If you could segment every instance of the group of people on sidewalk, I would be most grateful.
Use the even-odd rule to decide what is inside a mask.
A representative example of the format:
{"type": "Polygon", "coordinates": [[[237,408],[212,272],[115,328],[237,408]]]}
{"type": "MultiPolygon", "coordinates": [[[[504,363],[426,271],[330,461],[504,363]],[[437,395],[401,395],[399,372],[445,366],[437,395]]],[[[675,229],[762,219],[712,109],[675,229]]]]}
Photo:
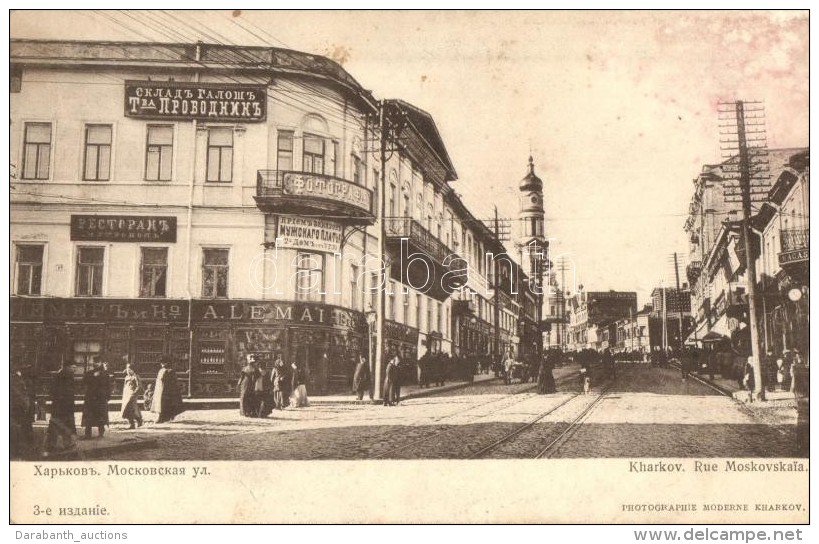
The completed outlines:
{"type": "MultiPolygon", "coordinates": [[[[76,447],[74,438],[77,433],[75,414],[75,382],[74,361],[63,359],[58,371],[53,374],[50,393],[50,414],[42,452],[46,455],[76,447]]],[[[94,357],[82,378],[83,396],[80,425],[84,430],[83,439],[91,439],[94,427],[101,439],[110,425],[108,407],[114,385],[114,379],[108,368],[108,363],[94,357]]],[[[16,371],[12,373],[11,387],[12,457],[27,458],[38,454],[34,442],[33,423],[36,418],[36,388],[33,374],[24,377],[24,371],[16,371]]],[[[145,408],[157,414],[157,424],[169,421],[184,411],[181,393],[169,358],[164,358],[157,376],[155,391],[145,391],[145,408]]],[[[129,430],[141,426],[144,422],[139,403],[142,382],[129,363],[124,370],[122,398],[120,417],[129,422],[129,430]]]]}
{"type": "Polygon", "coordinates": [[[309,405],[306,386],[306,373],[294,360],[288,368],[279,354],[276,359],[271,370],[257,364],[254,355],[248,353],[245,366],[241,370],[237,385],[239,393],[240,409],[240,414],[245,417],[265,418],[269,416],[274,409],[283,410],[289,406],[302,407],[309,405]]]}

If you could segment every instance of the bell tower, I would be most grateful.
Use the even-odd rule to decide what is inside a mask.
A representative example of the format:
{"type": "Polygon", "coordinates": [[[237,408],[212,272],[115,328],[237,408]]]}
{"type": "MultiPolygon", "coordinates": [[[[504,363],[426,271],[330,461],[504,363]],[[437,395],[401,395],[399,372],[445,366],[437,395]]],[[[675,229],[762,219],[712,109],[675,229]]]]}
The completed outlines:
{"type": "Polygon", "coordinates": [[[543,348],[543,330],[542,326],[544,294],[544,276],[547,272],[548,254],[548,243],[545,236],[545,215],[543,197],[543,181],[535,174],[533,159],[530,155],[528,165],[528,173],[521,181],[519,187],[519,217],[521,225],[519,244],[522,254],[522,265],[528,268],[529,283],[528,288],[536,297],[536,319],[537,335],[535,339],[536,354],[540,358],[543,348]]]}
{"type": "Polygon", "coordinates": [[[545,216],[543,196],[543,181],[535,174],[533,159],[530,155],[528,165],[528,173],[521,181],[519,187],[519,216],[521,227],[521,235],[519,243],[524,252],[524,257],[528,252],[529,262],[528,275],[534,279],[541,278],[544,270],[543,265],[547,258],[548,245],[545,234],[545,216]]]}

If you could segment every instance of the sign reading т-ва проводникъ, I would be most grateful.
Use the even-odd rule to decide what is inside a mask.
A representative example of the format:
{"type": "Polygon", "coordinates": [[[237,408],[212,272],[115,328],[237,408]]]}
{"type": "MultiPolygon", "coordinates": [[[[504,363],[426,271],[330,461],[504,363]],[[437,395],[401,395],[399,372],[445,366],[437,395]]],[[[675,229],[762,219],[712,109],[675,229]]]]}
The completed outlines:
{"type": "Polygon", "coordinates": [[[168,120],[200,120],[242,122],[261,122],[266,120],[267,95],[265,86],[236,84],[147,81],[137,81],[127,80],[124,87],[125,117],[168,120]]]}

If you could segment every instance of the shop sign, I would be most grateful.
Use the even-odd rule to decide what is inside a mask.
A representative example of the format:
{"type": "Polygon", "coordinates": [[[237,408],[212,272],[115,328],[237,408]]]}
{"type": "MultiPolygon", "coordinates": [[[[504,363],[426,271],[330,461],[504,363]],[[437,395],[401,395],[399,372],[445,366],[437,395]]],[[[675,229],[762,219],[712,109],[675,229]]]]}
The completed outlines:
{"type": "Polygon", "coordinates": [[[170,216],[78,215],[71,215],[70,240],[75,241],[141,242],[176,242],[176,217],[170,216]]]}
{"type": "Polygon", "coordinates": [[[332,253],[340,253],[341,249],[342,233],[341,225],[327,220],[286,216],[280,216],[278,222],[276,248],[287,248],[308,249],[316,251],[332,253]]]}
{"type": "Polygon", "coordinates": [[[307,303],[295,303],[264,301],[219,301],[197,300],[192,302],[192,321],[200,323],[243,323],[311,325],[357,330],[366,329],[366,322],[362,313],[335,306],[307,303]]]}
{"type": "Polygon", "coordinates": [[[236,84],[141,81],[125,81],[125,117],[168,120],[205,120],[217,122],[263,122],[266,118],[267,93],[265,86],[236,84]]]}
{"type": "Polygon", "coordinates": [[[114,322],[187,322],[188,314],[188,305],[186,301],[129,300],[79,299],[65,299],[53,298],[43,299],[21,298],[13,297],[10,303],[10,316],[12,321],[61,322],[97,322],[101,323],[114,322]]]}
{"type": "Polygon", "coordinates": [[[803,262],[807,262],[809,259],[809,249],[800,249],[786,252],[783,252],[778,255],[778,260],[780,265],[786,265],[798,263],[803,262]]]}
{"type": "Polygon", "coordinates": [[[297,196],[316,197],[354,206],[368,213],[372,213],[372,204],[370,190],[345,180],[321,175],[298,172],[284,172],[283,177],[283,194],[297,196]]]}
{"type": "MultiPolygon", "coordinates": [[[[407,342],[414,344],[417,343],[418,337],[418,330],[403,324],[392,321],[384,321],[384,334],[386,339],[397,340],[407,342]]],[[[438,336],[430,335],[434,337],[441,338],[440,332],[436,335],[438,336]]]]}

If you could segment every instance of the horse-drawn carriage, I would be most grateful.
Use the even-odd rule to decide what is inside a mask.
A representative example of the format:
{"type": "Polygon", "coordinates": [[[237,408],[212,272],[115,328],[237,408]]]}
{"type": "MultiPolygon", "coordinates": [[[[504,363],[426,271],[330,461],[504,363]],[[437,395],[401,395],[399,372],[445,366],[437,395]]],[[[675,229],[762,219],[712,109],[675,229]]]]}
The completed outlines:
{"type": "Polygon", "coordinates": [[[532,378],[532,373],[530,367],[526,363],[520,362],[515,362],[511,364],[509,372],[509,383],[513,383],[516,379],[520,383],[528,383],[532,378]]]}

